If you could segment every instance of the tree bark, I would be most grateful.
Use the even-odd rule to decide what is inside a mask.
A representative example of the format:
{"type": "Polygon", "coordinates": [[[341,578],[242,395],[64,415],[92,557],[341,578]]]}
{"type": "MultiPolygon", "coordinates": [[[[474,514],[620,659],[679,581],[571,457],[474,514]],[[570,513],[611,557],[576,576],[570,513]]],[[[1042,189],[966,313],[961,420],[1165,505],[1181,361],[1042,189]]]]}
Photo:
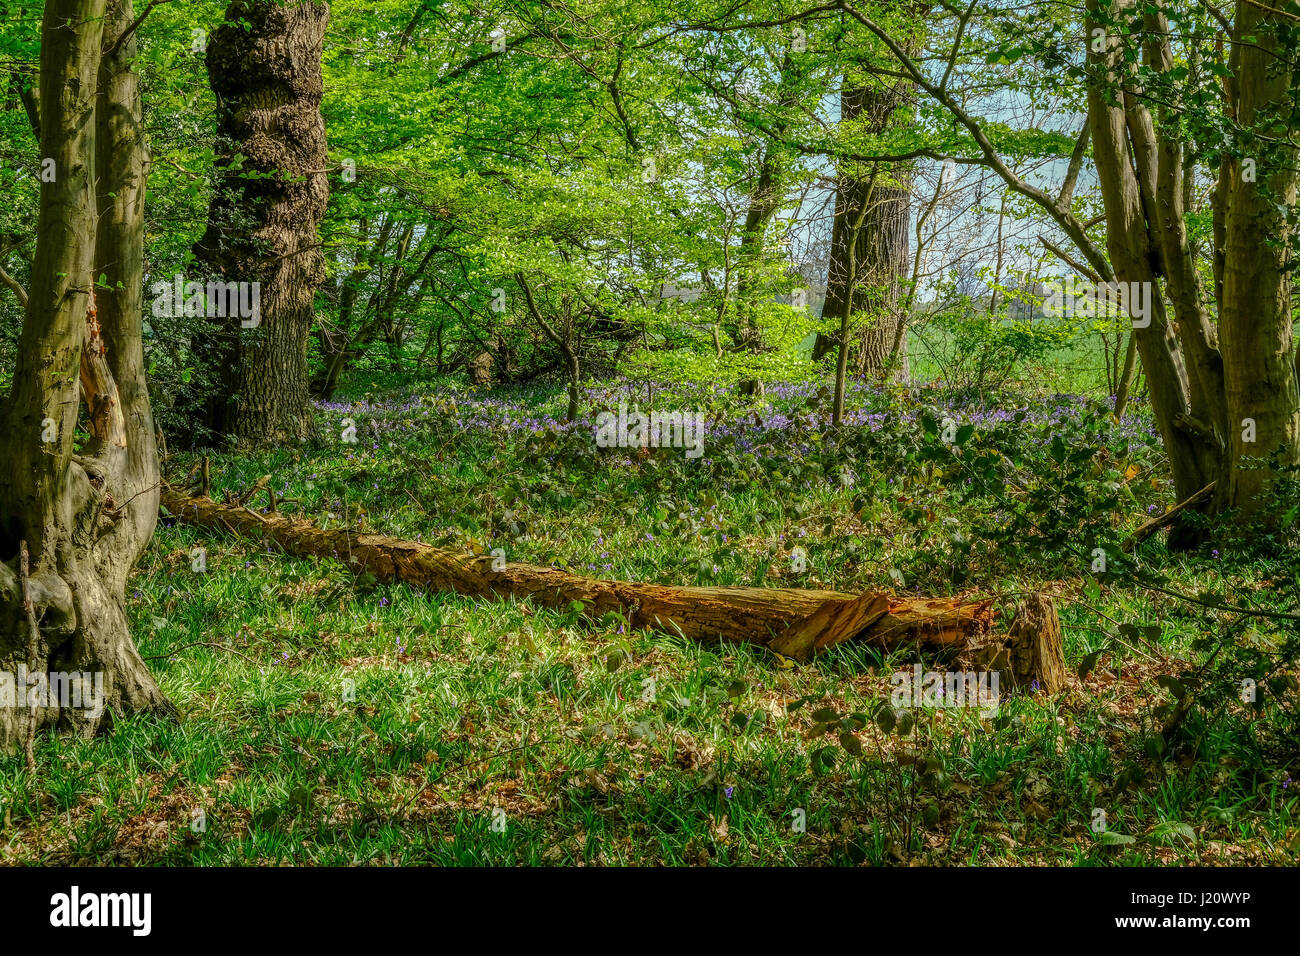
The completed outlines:
{"type": "Polygon", "coordinates": [[[143,139],[138,79],[130,67],[137,50],[131,36],[118,42],[133,20],[131,0],[50,0],[45,4],[41,53],[41,152],[54,162],[55,177],[42,183],[35,260],[12,390],[0,413],[10,458],[0,478],[0,599],[10,608],[0,624],[0,699],[0,732],[0,752],[30,747],[35,732],[42,726],[87,735],[109,727],[112,714],[174,713],[134,648],[127,623],[124,594],[126,576],[147,543],[157,518],[158,472],[141,345],[141,308],[144,198],[148,159],[143,139]],[[74,680],[69,698],[45,694],[24,701],[14,697],[20,667],[30,675],[70,675],[74,680]],[[88,406],[90,437],[79,454],[73,449],[80,389],[88,406]],[[97,304],[93,282],[100,273],[107,279],[97,304]]]}
{"type": "Polygon", "coordinates": [[[1292,341],[1290,231],[1287,208],[1294,210],[1297,194],[1297,148],[1285,113],[1266,120],[1263,108],[1293,101],[1291,63],[1295,51],[1281,49],[1276,33],[1264,27],[1271,21],[1276,28],[1279,18],[1244,0],[1237,4],[1234,44],[1238,123],[1248,134],[1243,145],[1258,167],[1253,181],[1244,175],[1240,162],[1223,171],[1228,176],[1223,265],[1223,281],[1219,328],[1225,360],[1223,369],[1228,415],[1227,482],[1219,482],[1218,505],[1250,516],[1265,507],[1275,478],[1265,459],[1276,454],[1276,464],[1285,467],[1300,464],[1300,403],[1292,341]],[[1275,139],[1271,149],[1254,135],[1259,131],[1275,139]],[[1253,436],[1245,426],[1248,420],[1254,423],[1253,436]]]}
{"type": "Polygon", "coordinates": [[[310,429],[307,347],[313,316],[313,299],[326,274],[317,230],[328,199],[326,136],[320,106],[323,93],[321,55],[329,8],[324,2],[279,3],[274,0],[231,0],[224,23],[213,32],[207,51],[208,80],[217,100],[220,159],[217,186],[210,205],[207,230],[194,249],[199,260],[220,280],[260,284],[260,324],[242,329],[238,319],[218,318],[212,322],[215,370],[221,386],[211,407],[209,427],[249,447],[303,439],[310,429]]]}
{"type": "Polygon", "coordinates": [[[786,160],[783,156],[781,139],[788,131],[787,111],[797,105],[799,71],[791,54],[787,50],[781,62],[775,107],[779,117],[773,130],[774,137],[766,137],[758,174],[750,193],[737,261],[737,325],[731,336],[736,348],[754,352],[763,348],[762,335],[755,319],[752,299],[763,264],[765,240],[772,220],[784,201],[786,160]]]}
{"type": "Polygon", "coordinates": [[[1132,330],[1127,337],[1122,368],[1119,373],[1115,390],[1113,416],[1117,422],[1121,420],[1125,414],[1136,370],[1137,358],[1136,342],[1132,330]]]}
{"type": "MultiPolygon", "coordinates": [[[[1093,151],[1107,222],[1107,247],[1114,278],[1122,283],[1140,283],[1151,291],[1149,324],[1133,326],[1133,334],[1146,376],[1153,415],[1169,459],[1177,497],[1183,501],[1217,477],[1221,460],[1221,434],[1216,437],[1212,423],[1204,421],[1213,386],[1207,344],[1192,351],[1193,367],[1189,375],[1185,345],[1204,330],[1188,316],[1177,328],[1169,321],[1157,281],[1157,269],[1167,276],[1173,270],[1167,259],[1179,244],[1177,237],[1152,237],[1161,215],[1154,197],[1159,179],[1176,177],[1176,170],[1159,168],[1160,155],[1149,132],[1150,117],[1133,96],[1133,67],[1101,12],[1104,5],[1120,16],[1132,0],[1117,0],[1112,6],[1100,0],[1089,0],[1085,31],[1089,63],[1088,110],[1093,151]],[[1103,50],[1096,49],[1091,41],[1095,30],[1109,31],[1103,50]]],[[[1170,542],[1176,546],[1191,543],[1192,531],[1176,523],[1170,542]]]]}
{"type": "Polygon", "coordinates": [[[471,557],[413,542],[343,529],[323,530],[305,521],[164,490],[164,504],[180,522],[274,541],[289,554],[337,559],[378,578],[483,598],[528,598],[543,606],[566,611],[579,601],[586,616],[598,618],[614,610],[627,616],[633,628],[653,628],[697,640],[756,643],[801,662],[840,642],[856,638],[885,649],[909,647],[948,654],[968,665],[1000,670],[1011,685],[1037,683],[1052,692],[1064,685],[1064,663],[1059,628],[1050,600],[1041,598],[1004,632],[997,631],[992,601],[953,598],[909,599],[874,593],[851,595],[827,590],[676,587],[585,578],[560,570],[513,563],[493,571],[493,556],[471,557]]]}
{"type": "MultiPolygon", "coordinates": [[[[853,169],[841,170],[836,193],[828,287],[822,316],[840,318],[842,322],[862,311],[869,317],[859,336],[858,368],[863,374],[882,375],[892,357],[898,364],[899,377],[908,378],[904,311],[901,307],[901,282],[907,277],[911,258],[909,242],[911,190],[910,175],[902,164],[891,164],[866,176],[853,169]],[[852,228],[864,210],[861,229],[852,228]],[[848,267],[851,257],[857,268],[848,267]]],[[[858,123],[865,133],[884,133],[898,108],[911,93],[910,83],[892,86],[849,88],[841,93],[841,122],[858,123]]]]}
{"type": "MultiPolygon", "coordinates": [[[[1216,335],[1209,301],[1197,271],[1186,224],[1192,177],[1175,114],[1179,104],[1160,101],[1161,121],[1158,132],[1131,58],[1124,54],[1117,24],[1129,22],[1135,0],[1089,0],[1088,34],[1098,27],[1111,31],[1103,51],[1089,45],[1089,109],[1097,168],[1107,213],[1108,247],[1117,279],[1155,284],[1163,276],[1175,320],[1169,323],[1162,299],[1153,293],[1151,327],[1134,329],[1156,419],[1169,457],[1178,499],[1196,504],[1179,512],[1170,536],[1173,546],[1196,541],[1196,534],[1181,520],[1192,510],[1256,512],[1272,486],[1275,474],[1261,461],[1272,454],[1283,467],[1300,462],[1300,411],[1290,317],[1289,224],[1280,207],[1295,204],[1297,150],[1286,120],[1292,75],[1274,32],[1261,28],[1273,16],[1256,3],[1238,2],[1224,93],[1224,120],[1235,132],[1240,150],[1257,162],[1259,182],[1251,180],[1228,148],[1214,196],[1214,269],[1219,321],[1216,335]],[[1214,483],[1214,499],[1197,491],[1214,483]]],[[[1156,75],[1169,72],[1175,65],[1167,19],[1156,4],[1142,9],[1142,64],[1156,75]]]]}

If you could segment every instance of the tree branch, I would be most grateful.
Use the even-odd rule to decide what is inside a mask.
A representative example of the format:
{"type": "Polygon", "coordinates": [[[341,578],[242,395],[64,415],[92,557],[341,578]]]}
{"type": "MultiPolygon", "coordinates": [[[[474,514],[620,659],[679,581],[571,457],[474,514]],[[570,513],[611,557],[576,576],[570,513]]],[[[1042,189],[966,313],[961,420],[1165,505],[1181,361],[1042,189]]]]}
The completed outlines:
{"type": "Polygon", "coordinates": [[[111,48],[104,55],[104,60],[114,60],[122,47],[135,33],[155,7],[174,1],[172,0],[152,0],[147,6],[135,19],[118,37],[111,48]]]}
{"type": "Polygon", "coordinates": [[[18,300],[21,307],[26,309],[28,301],[28,296],[26,291],[20,283],[15,279],[0,265],[0,283],[8,287],[15,295],[18,300]]]}
{"type": "Polygon", "coordinates": [[[840,0],[839,8],[872,32],[888,49],[916,84],[952,114],[957,121],[968,130],[982,154],[984,163],[1001,177],[1008,187],[1039,205],[1071,239],[1099,275],[1108,281],[1113,278],[1114,272],[1103,250],[1088,238],[1080,221],[1070,210],[1062,208],[1042,190],[1025,181],[1008,166],[978,121],[967,112],[947,90],[941,88],[929,79],[902,46],[890,33],[845,0],[840,0]]]}

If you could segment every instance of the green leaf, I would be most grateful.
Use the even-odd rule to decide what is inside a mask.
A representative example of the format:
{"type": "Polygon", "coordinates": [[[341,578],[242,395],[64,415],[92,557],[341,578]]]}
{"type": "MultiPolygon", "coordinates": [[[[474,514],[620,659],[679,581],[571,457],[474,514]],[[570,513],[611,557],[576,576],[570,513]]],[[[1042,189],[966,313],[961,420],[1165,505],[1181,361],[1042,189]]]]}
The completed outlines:
{"type": "Polygon", "coordinates": [[[836,759],[833,747],[827,746],[814,750],[810,756],[811,767],[815,773],[826,773],[834,768],[836,759]]]}
{"type": "Polygon", "coordinates": [[[1188,693],[1186,685],[1179,679],[1169,675],[1160,675],[1157,679],[1157,684],[1162,687],[1168,690],[1175,699],[1182,700],[1188,693]]]}
{"type": "Polygon", "coordinates": [[[1181,821],[1163,821],[1152,828],[1150,835],[1154,837],[1164,837],[1174,835],[1182,837],[1192,843],[1197,843],[1197,834],[1191,826],[1181,821]]]}
{"type": "Polygon", "coordinates": [[[1098,662],[1101,655],[1105,652],[1105,647],[1094,651],[1085,656],[1077,669],[1077,673],[1080,679],[1085,679],[1090,672],[1094,669],[1098,662]]]}
{"type": "Polygon", "coordinates": [[[1113,846],[1130,845],[1136,843],[1136,838],[1132,836],[1108,830],[1099,835],[1099,841],[1102,845],[1113,846]]]}
{"type": "Polygon", "coordinates": [[[897,723],[897,716],[894,710],[889,707],[882,707],[877,712],[875,716],[875,721],[877,725],[883,732],[887,734],[891,732],[897,723]]]}

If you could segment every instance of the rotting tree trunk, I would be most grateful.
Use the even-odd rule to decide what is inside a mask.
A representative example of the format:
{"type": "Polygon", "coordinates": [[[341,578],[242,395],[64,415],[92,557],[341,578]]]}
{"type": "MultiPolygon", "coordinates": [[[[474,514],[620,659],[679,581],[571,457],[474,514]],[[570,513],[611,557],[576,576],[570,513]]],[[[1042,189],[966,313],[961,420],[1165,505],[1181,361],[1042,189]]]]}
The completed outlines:
{"type": "Polygon", "coordinates": [[[1063,687],[1065,670],[1060,631],[1053,604],[1040,596],[1026,602],[1005,632],[999,633],[991,600],[895,598],[880,592],[852,595],[831,591],[737,587],[679,587],[586,578],[560,570],[513,563],[492,571],[493,557],[463,555],[419,543],[343,529],[325,530],[306,521],[185,495],[165,487],[162,502],[183,523],[273,541],[291,555],[337,559],[357,570],[417,587],[486,598],[528,598],[544,606],[565,611],[580,601],[585,615],[597,618],[612,611],[627,615],[632,628],[652,628],[697,640],[757,643],[787,657],[806,662],[818,652],[852,638],[886,649],[910,647],[946,655],[968,667],[1000,671],[1011,687],[1034,683],[1052,693],[1063,687]]]}
{"type": "Polygon", "coordinates": [[[141,307],[144,200],[148,159],[143,138],[138,78],[130,67],[137,49],[130,35],[118,42],[134,19],[130,0],[48,0],[44,10],[41,53],[41,152],[54,163],[55,176],[42,183],[35,258],[12,390],[0,413],[9,458],[0,477],[0,599],[9,607],[0,624],[0,753],[26,748],[30,763],[32,738],[42,726],[87,736],[108,727],[112,716],[143,712],[174,714],[133,646],[125,611],[125,577],[150,538],[157,517],[158,476],[153,427],[144,375],[141,307]],[[87,406],[90,437],[78,453],[74,446],[80,390],[87,406]],[[19,696],[22,670],[43,691],[19,696]],[[93,282],[104,275],[97,312],[93,282]]]}
{"type": "Polygon", "coordinates": [[[322,2],[279,3],[274,0],[231,0],[224,23],[213,32],[207,51],[209,81],[217,100],[219,147],[223,152],[205,234],[194,247],[199,260],[219,281],[257,283],[260,288],[260,315],[249,318],[216,317],[212,322],[214,377],[222,384],[211,406],[209,427],[249,447],[303,439],[310,430],[307,348],[315,293],[326,277],[317,229],[328,199],[326,135],[320,107],[323,94],[321,56],[329,8],[322,2]]]}

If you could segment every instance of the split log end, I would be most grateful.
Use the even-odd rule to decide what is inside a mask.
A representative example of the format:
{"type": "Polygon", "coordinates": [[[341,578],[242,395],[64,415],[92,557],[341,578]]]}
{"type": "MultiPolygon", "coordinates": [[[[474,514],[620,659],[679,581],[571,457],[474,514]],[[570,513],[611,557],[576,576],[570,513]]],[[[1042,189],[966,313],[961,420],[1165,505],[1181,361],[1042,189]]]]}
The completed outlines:
{"type": "Polygon", "coordinates": [[[1061,629],[1055,605],[1051,598],[1041,593],[1031,593],[1021,601],[1004,637],[980,650],[987,668],[1001,672],[1000,682],[1011,689],[1040,689],[1050,694],[1057,693],[1065,687],[1067,673],[1065,663],[1061,629]]]}

